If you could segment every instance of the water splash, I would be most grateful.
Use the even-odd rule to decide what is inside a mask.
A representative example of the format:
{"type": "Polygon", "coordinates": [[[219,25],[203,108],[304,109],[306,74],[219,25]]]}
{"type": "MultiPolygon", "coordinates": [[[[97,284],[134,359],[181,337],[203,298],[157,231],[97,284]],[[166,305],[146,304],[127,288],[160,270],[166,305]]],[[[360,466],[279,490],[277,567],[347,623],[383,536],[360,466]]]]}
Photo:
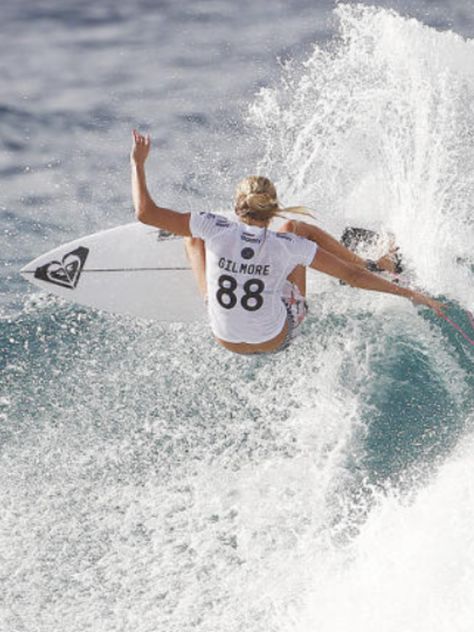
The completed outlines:
{"type": "Polygon", "coordinates": [[[473,208],[474,172],[474,109],[474,74],[468,61],[474,53],[474,44],[451,32],[441,33],[414,20],[402,18],[394,12],[361,5],[339,5],[336,10],[339,26],[338,36],[325,49],[315,45],[313,54],[303,63],[291,62],[285,65],[281,82],[276,88],[263,90],[250,112],[250,119],[256,126],[267,150],[260,169],[272,174],[279,182],[282,195],[290,204],[301,201],[315,208],[322,224],[339,233],[345,225],[363,225],[394,234],[409,267],[414,269],[417,283],[433,294],[446,296],[460,302],[467,308],[474,303],[472,244],[474,240],[473,208]]]}
{"type": "Polygon", "coordinates": [[[421,488],[412,480],[410,494],[388,493],[375,493],[374,504],[369,516],[360,533],[345,550],[334,550],[325,555],[323,564],[315,564],[314,584],[307,599],[306,611],[299,623],[292,628],[299,632],[357,630],[374,632],[382,628],[388,632],[413,629],[424,631],[442,632],[446,630],[467,631],[472,623],[472,585],[474,578],[474,554],[471,529],[473,519],[474,493],[472,482],[474,471],[473,445],[472,438],[465,438],[464,444],[429,483],[421,488]]]}
{"type": "MultiPolygon", "coordinates": [[[[2,456],[0,462],[2,521],[0,549],[4,579],[1,625],[7,630],[120,629],[218,632],[257,632],[347,628],[347,620],[385,628],[382,610],[395,592],[402,602],[393,619],[421,630],[426,620],[405,597],[413,574],[420,581],[422,598],[441,586],[429,577],[447,561],[443,548],[452,553],[454,585],[449,605],[440,600],[441,622],[457,602],[459,627],[472,620],[472,605],[466,595],[472,567],[452,545],[452,532],[467,548],[472,515],[470,445],[460,470],[450,456],[455,441],[463,443],[472,403],[471,365],[461,345],[431,316],[422,317],[408,302],[325,284],[318,279],[311,312],[300,339],[286,352],[270,357],[242,358],[220,350],[200,327],[161,326],[83,310],[48,298],[34,300],[17,315],[1,320],[4,394],[0,398],[2,456]],[[380,606],[371,620],[366,618],[368,597],[376,589],[380,606]],[[379,559],[395,563],[395,578],[377,572],[379,559]],[[443,463],[447,466],[431,486],[425,483],[443,463]],[[453,511],[454,525],[443,513],[446,504],[453,511]],[[435,514],[444,531],[429,520],[435,514]]],[[[422,193],[430,192],[434,207],[422,251],[445,220],[452,228],[458,256],[470,228],[465,216],[469,146],[448,135],[449,104],[434,96],[430,54],[438,71],[443,63],[436,46],[449,50],[444,85],[470,91],[462,56],[470,44],[451,34],[440,34],[390,12],[346,6],[338,9],[342,32],[327,49],[317,49],[307,64],[289,64],[282,87],[262,94],[252,111],[268,154],[262,164],[281,181],[283,196],[327,209],[329,229],[358,221],[384,225],[397,236],[421,283],[435,282],[419,260],[421,249],[406,228],[412,212],[424,219],[422,193]],[[438,141],[430,122],[434,112],[437,128],[451,144],[439,160],[450,170],[446,181],[438,176],[438,141]],[[425,86],[428,112],[416,104],[415,84],[425,86]],[[431,175],[430,185],[418,192],[422,174],[431,175]],[[401,100],[399,87],[409,91],[401,100]]],[[[436,283],[436,292],[454,278],[447,269],[436,283]]],[[[451,296],[465,300],[453,281],[451,296]]],[[[464,109],[455,107],[457,125],[464,109]]],[[[441,239],[439,248],[451,252],[441,239]]]]}

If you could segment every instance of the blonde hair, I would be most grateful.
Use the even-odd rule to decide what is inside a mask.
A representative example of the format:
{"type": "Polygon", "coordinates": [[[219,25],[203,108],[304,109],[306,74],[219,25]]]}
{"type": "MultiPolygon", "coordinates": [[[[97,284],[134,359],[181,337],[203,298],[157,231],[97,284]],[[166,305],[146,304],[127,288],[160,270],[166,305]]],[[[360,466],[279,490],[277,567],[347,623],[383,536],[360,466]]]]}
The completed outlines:
{"type": "Polygon", "coordinates": [[[281,213],[295,213],[313,217],[312,213],[305,207],[301,206],[289,207],[282,208],[279,203],[275,186],[269,179],[263,176],[248,176],[238,183],[235,194],[235,211],[238,216],[245,220],[247,218],[266,223],[268,223],[275,217],[286,217],[281,213]]]}

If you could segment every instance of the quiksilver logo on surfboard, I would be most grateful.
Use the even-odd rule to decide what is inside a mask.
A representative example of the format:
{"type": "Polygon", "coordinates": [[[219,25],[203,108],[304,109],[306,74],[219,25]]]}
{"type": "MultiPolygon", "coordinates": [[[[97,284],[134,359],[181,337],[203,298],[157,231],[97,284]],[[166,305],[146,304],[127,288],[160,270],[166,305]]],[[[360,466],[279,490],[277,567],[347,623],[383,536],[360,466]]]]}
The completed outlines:
{"type": "Polygon", "coordinates": [[[78,248],[64,255],[61,260],[54,260],[44,265],[40,266],[35,270],[34,277],[40,280],[71,289],[73,289],[77,286],[81,273],[90,249],[83,247],[78,248]]]}

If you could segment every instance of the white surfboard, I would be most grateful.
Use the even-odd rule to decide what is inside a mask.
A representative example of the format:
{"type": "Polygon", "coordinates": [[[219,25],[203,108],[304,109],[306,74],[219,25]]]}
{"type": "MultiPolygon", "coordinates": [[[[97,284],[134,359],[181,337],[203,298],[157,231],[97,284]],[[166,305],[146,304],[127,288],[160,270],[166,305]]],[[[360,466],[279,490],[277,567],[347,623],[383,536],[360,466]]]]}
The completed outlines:
{"type": "Polygon", "coordinates": [[[31,283],[68,301],[116,313],[167,322],[189,322],[206,318],[206,312],[203,300],[200,296],[185,252],[182,237],[163,237],[158,229],[136,222],[96,233],[68,243],[50,251],[27,264],[20,272],[31,283]]]}

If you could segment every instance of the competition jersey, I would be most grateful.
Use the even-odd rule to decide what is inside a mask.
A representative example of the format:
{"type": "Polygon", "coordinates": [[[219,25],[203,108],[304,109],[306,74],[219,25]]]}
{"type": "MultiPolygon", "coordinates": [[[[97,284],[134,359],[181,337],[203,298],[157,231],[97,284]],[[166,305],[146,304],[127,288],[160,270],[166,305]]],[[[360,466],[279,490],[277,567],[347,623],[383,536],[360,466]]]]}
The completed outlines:
{"type": "Polygon", "coordinates": [[[208,310],[211,328],[217,338],[234,343],[258,343],[270,340],[281,332],[288,313],[282,300],[282,288],[287,277],[297,265],[309,266],[318,250],[315,243],[291,233],[278,233],[267,229],[232,221],[225,217],[209,213],[192,213],[190,221],[191,234],[204,240],[206,251],[206,269],[208,310]]]}

